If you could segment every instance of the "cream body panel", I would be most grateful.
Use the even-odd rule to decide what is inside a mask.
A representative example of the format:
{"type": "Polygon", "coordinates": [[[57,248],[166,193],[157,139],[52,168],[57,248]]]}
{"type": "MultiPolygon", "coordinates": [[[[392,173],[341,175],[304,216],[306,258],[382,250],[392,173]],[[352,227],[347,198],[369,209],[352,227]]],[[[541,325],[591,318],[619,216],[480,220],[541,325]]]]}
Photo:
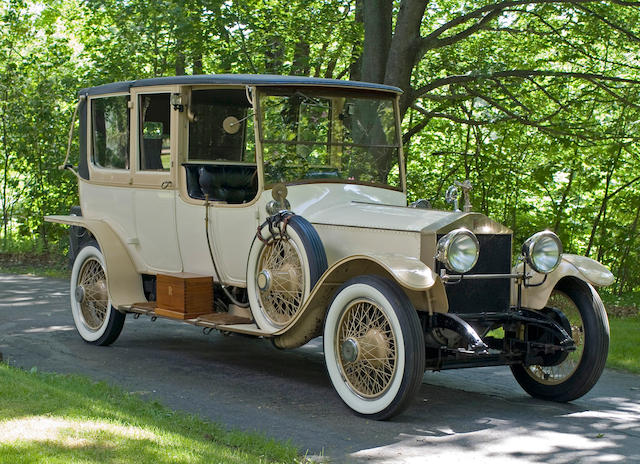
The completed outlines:
{"type": "Polygon", "coordinates": [[[212,219],[211,228],[211,236],[216,242],[216,255],[218,259],[218,266],[223,269],[227,276],[228,282],[241,286],[246,285],[246,274],[249,252],[259,224],[258,203],[249,206],[236,208],[212,207],[210,215],[212,219]]]}
{"type": "Polygon", "coordinates": [[[133,189],[129,187],[98,184],[79,179],[79,197],[83,217],[89,220],[100,220],[106,222],[125,245],[130,254],[135,265],[139,272],[147,272],[146,265],[139,252],[134,245],[128,242],[135,242],[137,235],[134,210],[133,189]]]}
{"type": "Polygon", "coordinates": [[[133,191],[136,231],[137,235],[132,245],[138,249],[146,265],[153,273],[164,272],[182,272],[182,262],[179,247],[176,227],[175,198],[175,190],[168,190],[141,188],[137,188],[133,191]]]}
{"type": "Polygon", "coordinates": [[[408,232],[397,230],[370,229],[363,227],[345,227],[320,224],[313,224],[323,243],[327,257],[327,261],[330,265],[346,257],[360,254],[367,255],[375,255],[376,251],[383,250],[387,256],[392,256],[413,258],[419,261],[421,237],[419,232],[408,232]]]}
{"type": "Polygon", "coordinates": [[[140,273],[179,272],[182,268],[175,225],[175,209],[174,192],[155,189],[140,189],[129,187],[110,186],[81,181],[79,183],[81,209],[83,217],[105,221],[124,243],[140,273]]]}
{"type": "MultiPolygon", "coordinates": [[[[257,203],[248,206],[238,205],[231,207],[211,203],[209,207],[209,235],[213,252],[220,275],[217,280],[231,285],[246,286],[246,268],[249,251],[259,223],[257,203]]],[[[215,275],[208,249],[205,231],[205,210],[204,201],[201,206],[190,204],[178,199],[176,206],[176,217],[180,251],[183,262],[184,271],[204,275],[215,275]]]]}
{"type": "MultiPolygon", "coordinates": [[[[205,210],[204,206],[196,206],[188,204],[178,199],[176,205],[176,221],[180,252],[182,259],[184,272],[206,275],[215,275],[207,247],[205,231],[205,210]]],[[[218,242],[215,237],[211,237],[214,250],[218,242]]],[[[226,280],[226,275],[221,268],[222,280],[226,280]]]]}
{"type": "MultiPolygon", "coordinates": [[[[615,279],[613,275],[606,266],[592,259],[582,256],[570,254],[563,254],[561,262],[557,269],[548,275],[546,280],[544,280],[544,275],[535,272],[527,268],[527,271],[534,274],[529,284],[540,284],[539,286],[522,288],[521,303],[523,307],[534,309],[541,309],[545,307],[552,291],[558,281],[565,277],[574,277],[587,282],[595,286],[607,286],[612,284],[615,279]]],[[[517,286],[514,281],[511,294],[511,304],[516,306],[518,291],[517,286]]],[[[512,269],[514,273],[521,273],[523,269],[522,263],[520,263],[512,269]]]]}
{"type": "Polygon", "coordinates": [[[275,345],[281,348],[294,348],[304,344],[313,338],[322,334],[322,328],[327,305],[333,295],[341,284],[355,276],[369,274],[380,275],[396,281],[404,288],[416,309],[431,312],[446,312],[448,309],[444,287],[441,280],[425,265],[416,259],[390,254],[360,254],[347,257],[333,264],[323,275],[316,284],[311,294],[302,308],[287,327],[273,332],[275,345]]]}
{"type": "Polygon", "coordinates": [[[142,286],[142,280],[139,271],[131,258],[131,254],[121,239],[108,222],[96,219],[92,219],[82,216],[46,216],[45,221],[78,226],[88,229],[96,239],[104,256],[106,264],[107,286],[112,305],[119,309],[129,306],[134,303],[146,301],[142,286]]]}

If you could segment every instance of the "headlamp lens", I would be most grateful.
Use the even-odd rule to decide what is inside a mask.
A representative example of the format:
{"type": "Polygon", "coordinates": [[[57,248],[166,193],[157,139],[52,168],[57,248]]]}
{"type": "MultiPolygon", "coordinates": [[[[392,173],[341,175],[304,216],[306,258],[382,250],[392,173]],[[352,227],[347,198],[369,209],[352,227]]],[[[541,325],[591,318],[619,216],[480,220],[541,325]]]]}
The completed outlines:
{"type": "Polygon", "coordinates": [[[479,253],[479,244],[477,239],[473,233],[466,229],[461,228],[448,233],[438,241],[436,257],[439,261],[443,263],[448,270],[462,274],[470,271],[475,265],[477,261],[479,253]]]}
{"type": "Polygon", "coordinates": [[[544,231],[535,234],[527,240],[523,246],[523,253],[529,265],[536,271],[540,273],[547,274],[556,269],[560,262],[562,253],[562,245],[560,240],[557,235],[550,231],[544,231]]]}

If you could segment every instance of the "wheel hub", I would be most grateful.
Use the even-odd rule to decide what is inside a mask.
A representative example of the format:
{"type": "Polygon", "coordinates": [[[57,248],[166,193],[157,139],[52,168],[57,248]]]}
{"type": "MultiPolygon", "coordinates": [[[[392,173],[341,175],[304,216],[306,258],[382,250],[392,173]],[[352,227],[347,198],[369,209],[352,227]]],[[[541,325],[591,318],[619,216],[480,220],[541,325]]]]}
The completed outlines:
{"type": "Polygon", "coordinates": [[[271,286],[271,273],[267,270],[263,270],[257,275],[256,280],[257,285],[259,289],[259,290],[263,292],[268,291],[271,286]]]}
{"type": "Polygon", "coordinates": [[[382,360],[387,357],[389,350],[389,344],[385,336],[376,328],[372,328],[367,331],[365,335],[361,338],[360,343],[362,350],[362,357],[368,361],[373,367],[378,368],[382,366],[383,362],[382,360]]]}
{"type": "Polygon", "coordinates": [[[357,360],[359,355],[359,346],[357,341],[352,338],[349,338],[342,343],[341,350],[341,355],[343,360],[348,363],[353,362],[357,360]]]}
{"type": "Polygon", "coordinates": [[[85,292],[86,294],[84,287],[80,285],[76,287],[75,292],[75,298],[78,303],[83,303],[85,296],[85,292]]]}
{"type": "Polygon", "coordinates": [[[264,269],[256,276],[256,284],[261,292],[266,292],[272,289],[280,291],[293,292],[298,290],[300,278],[300,271],[289,265],[283,265],[281,269],[275,270],[264,269]]]}

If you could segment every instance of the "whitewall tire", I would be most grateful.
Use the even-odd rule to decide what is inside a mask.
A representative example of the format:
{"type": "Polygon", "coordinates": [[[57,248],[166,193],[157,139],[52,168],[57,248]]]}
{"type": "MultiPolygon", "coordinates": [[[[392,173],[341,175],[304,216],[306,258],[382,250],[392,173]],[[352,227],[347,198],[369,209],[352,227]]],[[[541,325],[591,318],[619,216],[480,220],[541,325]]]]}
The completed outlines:
{"type": "Polygon", "coordinates": [[[108,345],[114,342],[120,334],[124,325],[125,315],[111,306],[111,302],[108,292],[105,260],[97,244],[93,241],[82,248],[75,258],[72,270],[70,288],[72,313],[77,331],[83,340],[89,343],[97,345],[108,345]]]}
{"type": "Polygon", "coordinates": [[[368,275],[354,278],[345,283],[336,293],[326,315],[324,330],[324,352],[327,370],[333,386],[343,402],[357,414],[376,420],[388,419],[406,408],[420,387],[424,371],[425,355],[423,332],[415,310],[405,293],[394,282],[378,276],[368,275]]]}
{"type": "Polygon", "coordinates": [[[286,228],[286,238],[278,237],[274,239],[266,227],[261,231],[264,241],[254,238],[249,255],[247,267],[247,290],[250,305],[255,322],[263,330],[277,331],[291,323],[308,298],[315,284],[327,268],[327,260],[323,245],[317,233],[311,224],[300,216],[291,215],[286,228]]]}

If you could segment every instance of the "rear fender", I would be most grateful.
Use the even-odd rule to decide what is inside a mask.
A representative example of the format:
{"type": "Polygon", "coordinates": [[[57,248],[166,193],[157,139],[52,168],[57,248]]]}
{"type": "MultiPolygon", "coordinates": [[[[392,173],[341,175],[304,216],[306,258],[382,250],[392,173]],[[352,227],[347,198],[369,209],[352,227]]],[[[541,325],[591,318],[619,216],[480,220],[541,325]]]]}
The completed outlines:
{"type": "MultiPolygon", "coordinates": [[[[532,309],[541,309],[545,307],[552,291],[558,282],[565,277],[574,277],[580,280],[587,282],[596,287],[607,286],[612,284],[615,279],[613,275],[607,267],[596,261],[587,257],[570,254],[563,254],[561,262],[557,269],[550,273],[545,280],[544,275],[531,271],[528,267],[528,271],[533,272],[533,276],[528,283],[537,286],[522,287],[521,306],[532,309]]],[[[518,285],[514,283],[511,294],[511,302],[512,306],[517,305],[518,285]]],[[[521,262],[513,270],[514,273],[522,273],[523,267],[521,262]]]]}
{"type": "Polygon", "coordinates": [[[46,216],[45,221],[82,227],[88,230],[96,239],[104,256],[106,264],[107,284],[109,295],[111,299],[112,306],[119,309],[137,302],[142,302],[146,301],[143,290],[142,279],[135,266],[124,244],[110,226],[104,221],[93,219],[88,219],[81,216],[46,216]]]}
{"type": "Polygon", "coordinates": [[[448,305],[444,285],[439,277],[428,267],[418,259],[394,254],[371,254],[367,255],[356,255],[345,258],[332,265],[320,278],[305,304],[291,324],[274,334],[274,344],[280,348],[292,348],[303,345],[313,338],[322,335],[325,313],[333,295],[342,284],[353,277],[360,275],[379,275],[397,282],[409,297],[414,307],[419,311],[438,312],[448,312],[448,305]]]}

